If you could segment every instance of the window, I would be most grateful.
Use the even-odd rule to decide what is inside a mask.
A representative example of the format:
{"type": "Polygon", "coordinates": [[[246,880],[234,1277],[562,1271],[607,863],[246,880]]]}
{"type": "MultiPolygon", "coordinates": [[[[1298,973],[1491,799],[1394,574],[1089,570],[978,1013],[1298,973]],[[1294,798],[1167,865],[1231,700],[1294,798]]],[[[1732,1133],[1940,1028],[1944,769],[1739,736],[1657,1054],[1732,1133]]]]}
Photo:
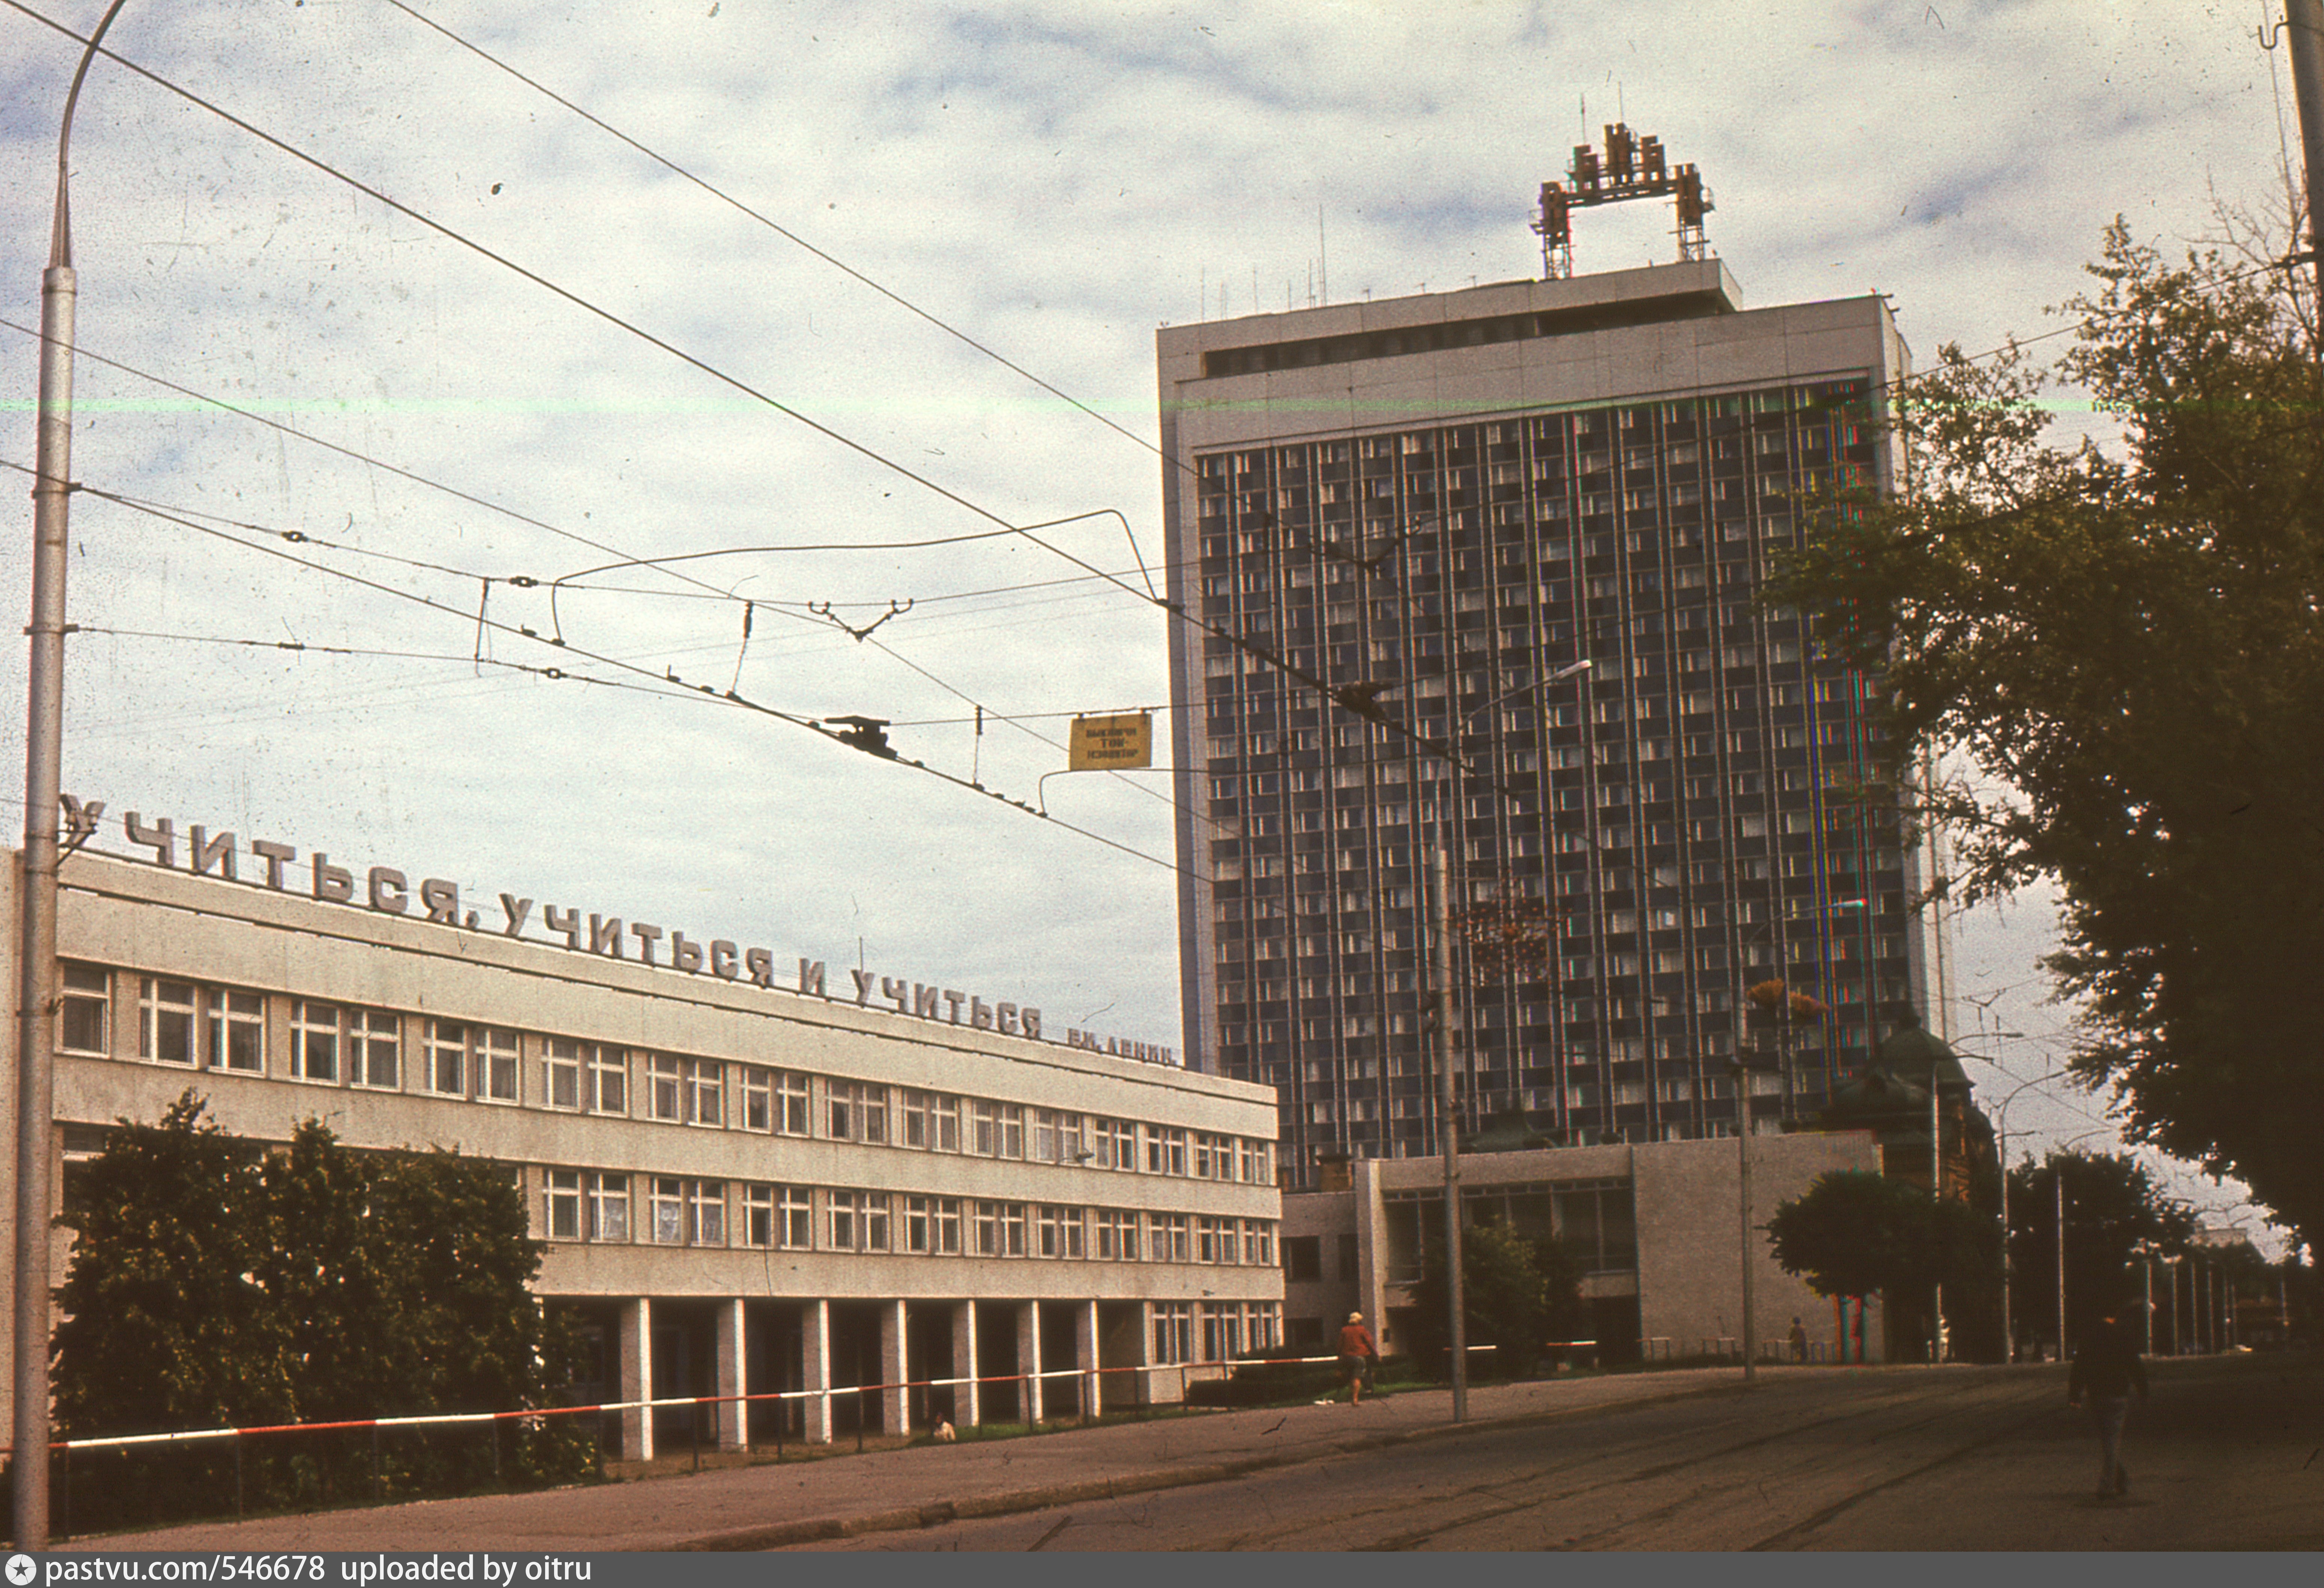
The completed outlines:
{"type": "Polygon", "coordinates": [[[803,1137],[810,1134],[809,1080],[803,1075],[785,1073],[778,1077],[776,1128],[780,1133],[803,1137]]]}
{"type": "Polygon", "coordinates": [[[980,1100],[972,1103],[974,1151],[981,1155],[1017,1159],[1023,1157],[1024,1112],[1020,1105],[994,1103],[980,1100]]]}
{"type": "Polygon", "coordinates": [[[775,1192],[773,1187],[761,1185],[745,1186],[743,1196],[743,1241],[746,1245],[756,1248],[770,1248],[776,1244],[775,1192]]]}
{"type": "Polygon", "coordinates": [[[975,1210],[973,1217],[974,1252],[981,1256],[995,1256],[999,1254],[999,1204],[988,1201],[979,1201],[974,1205],[975,1210]]]}
{"type": "Polygon", "coordinates": [[[1205,1263],[1215,1263],[1221,1260],[1219,1230],[1222,1220],[1207,1215],[1201,1215],[1195,1219],[1194,1243],[1195,1260],[1205,1263]]]}
{"type": "Polygon", "coordinates": [[[194,1033],[197,1000],[196,987],[190,983],[144,977],[140,979],[139,1057],[149,1061],[193,1066],[197,1055],[194,1033]]]}
{"type": "Polygon", "coordinates": [[[1084,1228],[1083,1212],[1080,1208],[1044,1205],[1038,1209],[1037,1233],[1038,1255],[1047,1258],[1079,1259],[1084,1255],[1084,1228]]]}
{"type": "Polygon", "coordinates": [[[464,1098],[468,1094],[467,1029],[463,1023],[430,1019],[426,1024],[422,1039],[422,1080],[428,1090],[441,1095],[464,1098]]]}
{"type": "Polygon", "coordinates": [[[811,1250],[813,1245],[812,1195],[807,1187],[782,1187],[779,1200],[778,1233],[781,1246],[794,1250],[811,1250]]]}
{"type": "Polygon", "coordinates": [[[629,1113],[627,1054],[621,1048],[611,1045],[576,1044],[583,1072],[582,1096],[592,1112],[619,1115],[629,1113]]]}
{"type": "Polygon", "coordinates": [[[676,1177],[655,1177],[649,1179],[649,1238],[654,1244],[684,1244],[684,1182],[676,1177]]]}
{"type": "Polygon", "coordinates": [[[723,1246],[726,1244],[724,1220],[725,1206],[724,1183],[716,1180],[687,1180],[686,1231],[688,1243],[700,1246],[723,1246]]]}
{"type": "Polygon", "coordinates": [[[1217,1159],[1213,1145],[1213,1138],[1206,1132],[1196,1132],[1193,1139],[1193,1170],[1194,1177],[1207,1179],[1218,1177],[1214,1170],[1217,1159]]]}
{"type": "Polygon", "coordinates": [[[1274,1266],[1276,1260],[1276,1223],[1272,1221],[1246,1221],[1245,1227],[1246,1243],[1245,1262],[1259,1266],[1274,1266]]]}
{"type": "Polygon", "coordinates": [[[1027,1256],[1027,1210],[1025,1205],[1011,1202],[1001,1204],[1001,1220],[1002,1254],[1010,1257],[1027,1256]]]}
{"type": "Polygon", "coordinates": [[[918,1149],[954,1152],[960,1150],[959,1128],[959,1098],[914,1090],[906,1090],[903,1098],[904,1145],[918,1149]]]}
{"type": "Polygon", "coordinates": [[[658,1244],[707,1246],[724,1246],[724,1188],[722,1181],[655,1176],[649,1183],[650,1240],[658,1244]]]}
{"type": "Polygon", "coordinates": [[[716,1126],[723,1124],[723,1061],[654,1054],[650,1060],[651,1117],[677,1122],[716,1126]]]}
{"type": "Polygon", "coordinates": [[[292,1002],[290,1026],[290,1078],[313,1082],[336,1083],[338,1078],[339,1029],[339,1011],[337,1005],[299,999],[292,1002]]]}
{"type": "Polygon", "coordinates": [[[68,962],[61,964],[59,1045],[62,1051],[104,1056],[109,1054],[107,1026],[111,973],[97,965],[68,962]]]}
{"type": "Polygon", "coordinates": [[[578,1170],[547,1170],[544,1178],[544,1226],[548,1238],[555,1240],[579,1240],[581,1233],[581,1176],[578,1170]]]}
{"type": "Polygon", "coordinates": [[[216,988],[208,993],[208,1063],[212,1068],[254,1074],[263,1070],[264,1034],[264,999],[260,993],[216,988]]]}
{"type": "Polygon", "coordinates": [[[475,1063],[483,1099],[495,1103],[516,1103],[519,1100],[520,1039],[516,1031],[499,1028],[471,1027],[475,1063]]]}
{"type": "Polygon", "coordinates": [[[346,1014],[346,1040],[349,1078],[355,1085],[391,1090],[400,1085],[400,1046],[398,1016],[377,1010],[351,1010],[346,1014]]]}
{"type": "Polygon", "coordinates": [[[1148,1255],[1150,1260],[1185,1262],[1190,1260],[1191,1234],[1189,1216],[1185,1214],[1157,1214],[1153,1216],[1152,1236],[1148,1255]]]}
{"type": "Polygon", "coordinates": [[[1148,1152],[1147,1172],[1184,1177],[1187,1171],[1187,1131],[1183,1129],[1148,1126],[1146,1131],[1148,1152]]]}
{"type": "Polygon", "coordinates": [[[630,1194],[628,1175],[591,1173],[585,1177],[585,1186],[587,1240],[625,1244],[631,1238],[630,1194]]]}
{"type": "Polygon", "coordinates": [[[1158,1364],[1173,1364],[1193,1361],[1193,1303],[1153,1303],[1152,1311],[1154,1329],[1154,1361],[1158,1364]]]}
{"type": "Polygon", "coordinates": [[[1137,1166],[1137,1127],[1127,1122],[1102,1119],[1093,1122],[1095,1167],[1134,1170],[1137,1166]]]}
{"type": "Polygon", "coordinates": [[[884,1143],[887,1137],[887,1093],[884,1085],[835,1080],[825,1083],[830,1138],[835,1140],[884,1143]]]}
{"type": "Polygon", "coordinates": [[[828,1234],[827,1250],[853,1251],[858,1249],[859,1234],[858,1205],[859,1194],[849,1191],[833,1191],[826,1194],[826,1205],[828,1234]]]}
{"type": "Polygon", "coordinates": [[[770,1131],[773,1125],[773,1078],[771,1073],[759,1066],[743,1066],[739,1067],[739,1083],[742,1103],[742,1124],[743,1129],[761,1132],[770,1131]]]}
{"type": "Polygon", "coordinates": [[[1096,1256],[1102,1260],[1136,1261],[1139,1255],[1139,1215],[1133,1211],[1100,1209],[1095,1214],[1096,1233],[1096,1256]]]}
{"type": "Polygon", "coordinates": [[[933,1251],[941,1255],[958,1255],[962,1250],[962,1203],[958,1198],[933,1198],[933,1251]]]}
{"type": "Polygon", "coordinates": [[[563,1110],[578,1110],[581,1105],[580,1078],[581,1067],[580,1045],[567,1039],[552,1038],[548,1040],[543,1052],[543,1096],[547,1107],[563,1110]]]}

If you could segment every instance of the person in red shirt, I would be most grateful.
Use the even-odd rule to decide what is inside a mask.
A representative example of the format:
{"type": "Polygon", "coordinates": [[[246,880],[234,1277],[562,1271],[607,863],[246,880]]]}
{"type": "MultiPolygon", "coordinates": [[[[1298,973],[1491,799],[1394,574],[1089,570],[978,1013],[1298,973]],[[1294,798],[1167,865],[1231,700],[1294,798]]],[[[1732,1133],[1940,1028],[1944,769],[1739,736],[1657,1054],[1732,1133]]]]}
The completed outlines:
{"type": "Polygon", "coordinates": [[[1351,1312],[1340,1333],[1338,1346],[1338,1364],[1342,1378],[1350,1387],[1351,1405],[1360,1405],[1363,1383],[1369,1366],[1379,1359],[1376,1344],[1360,1312],[1351,1312]]]}

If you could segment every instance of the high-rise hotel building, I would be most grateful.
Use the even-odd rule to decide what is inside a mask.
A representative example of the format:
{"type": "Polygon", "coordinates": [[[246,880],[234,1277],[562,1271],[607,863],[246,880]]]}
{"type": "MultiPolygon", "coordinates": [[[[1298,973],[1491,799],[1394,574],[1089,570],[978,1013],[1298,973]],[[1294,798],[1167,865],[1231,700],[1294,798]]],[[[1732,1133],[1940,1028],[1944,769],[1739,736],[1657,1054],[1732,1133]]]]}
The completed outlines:
{"type": "Polygon", "coordinates": [[[1733,1133],[1738,1046],[1776,1056],[1750,1078],[1757,1129],[1810,1113],[1863,1057],[1881,1004],[1922,1000],[1923,938],[1909,902],[1918,870],[1893,808],[1865,804],[1868,679],[1819,659],[1808,623],[1758,599],[1762,578],[1800,532],[1804,498],[1840,479],[1891,484],[1897,465],[1877,416],[1908,355],[1878,296],[1746,310],[1723,264],[1709,260],[1166,328],[1157,337],[1172,598],[1201,619],[1172,632],[1185,1046],[1191,1066],[1277,1087],[1289,1182],[1314,1186],[1319,1160],[1434,1152],[1438,1103],[1430,1052],[1429,855],[1441,840],[1450,854],[1452,910],[1525,934],[1530,907],[1547,941],[1480,977],[1461,936],[1453,1061],[1465,1133],[1521,1107],[1531,1133],[1566,1145],[1733,1133]],[[1829,1007],[1765,1032],[1746,990],[1778,979],[1829,1007]]]}

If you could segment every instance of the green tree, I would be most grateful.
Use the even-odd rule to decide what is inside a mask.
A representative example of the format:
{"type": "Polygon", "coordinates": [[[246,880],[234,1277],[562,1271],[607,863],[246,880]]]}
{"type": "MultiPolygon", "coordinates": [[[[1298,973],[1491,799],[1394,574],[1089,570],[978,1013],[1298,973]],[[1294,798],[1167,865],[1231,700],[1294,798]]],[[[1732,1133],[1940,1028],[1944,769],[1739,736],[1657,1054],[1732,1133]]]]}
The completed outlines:
{"type": "Polygon", "coordinates": [[[2072,1345],[2104,1307],[2144,1300],[2135,1250],[2143,1242],[2174,1252],[2183,1250],[2194,1221],[2169,1205],[2144,1166],[2126,1154],[2052,1153],[2039,1165],[2028,1159],[2009,1169],[2013,1326],[2020,1335],[2072,1345]],[[2061,1176],[2065,1197],[2066,1331],[2059,1330],[2057,1283],[2058,1190],[2061,1176]]]}
{"type": "MultiPolygon", "coordinates": [[[[1463,1313],[1469,1344],[1495,1346],[1494,1361],[1504,1371],[1530,1372],[1545,1341],[1571,1337],[1589,1316],[1581,1295],[1582,1264],[1567,1246],[1553,1239],[1535,1240],[1499,1225],[1473,1225],[1462,1232],[1463,1313]]],[[[1415,1314],[1408,1329],[1410,1353],[1425,1371],[1442,1365],[1448,1344],[1446,1323],[1450,1310],[1443,1244],[1440,1240],[1426,1247],[1422,1278],[1412,1288],[1415,1314]]]]}
{"type": "Polygon", "coordinates": [[[1961,897],[1972,901],[2046,875],[2062,886],[2061,948],[2049,962],[2065,992],[2084,998],[2078,1069],[2093,1085],[2111,1083],[2135,1137],[2246,1182],[2304,1235],[2324,1229],[2324,1158],[2311,1143],[2323,1108],[2324,832],[2303,793],[2324,766],[2324,494],[2319,494],[2319,365],[2296,285],[2306,277],[2223,246],[2172,264],[2117,223],[2107,232],[2093,291],[2068,302],[2077,341],[2046,369],[2014,346],[1991,361],[1941,348],[1934,369],[1900,390],[1894,417],[1910,491],[1893,502],[1847,494],[1831,503],[1773,595],[1813,614],[1828,651],[1881,678],[1887,763],[1875,802],[1907,789],[1960,845],[1961,897]],[[2084,390],[2125,429],[2120,453],[2044,442],[2052,386],[2084,390]],[[1913,774],[1923,752],[1959,748],[1975,772],[1931,790],[1913,774]]]}
{"type": "Polygon", "coordinates": [[[1925,1189],[1869,1171],[1849,1170],[1822,1174],[1803,1196],[1780,1205],[1766,1227],[1778,1266],[1805,1279],[1817,1295],[1857,1299],[1881,1294],[1893,1317],[1917,1320],[1924,1335],[1937,1287],[1975,1295],[1989,1285],[1999,1258],[1998,1233],[1992,1220],[1958,1199],[1933,1200],[1925,1189]]]}
{"type": "Polygon", "coordinates": [[[189,1090],[152,1125],[120,1122],[98,1158],[73,1168],[62,1222],[78,1236],[59,1304],[64,1316],[52,1338],[57,1421],[61,1436],[82,1437],[274,1422],[291,1416],[295,1403],[287,1367],[289,1343],[281,1312],[256,1280],[266,1244],[257,1153],[205,1117],[206,1106],[189,1090]]]}
{"type": "MultiPolygon", "coordinates": [[[[568,1376],[571,1345],[528,1288],[540,1260],[517,1185],[503,1168],[449,1152],[355,1152],[311,1119],[271,1154],[225,1135],[189,1091],[152,1127],[121,1121],[99,1158],[75,1168],[65,1221],[78,1232],[56,1339],[56,1385],[61,1426],[78,1436],[544,1408],[568,1376]]],[[[589,1467],[589,1435],[571,1418],[541,1425],[466,1428],[374,1443],[367,1436],[253,1446],[243,1475],[255,1498],[301,1503],[332,1500],[348,1482],[397,1493],[441,1492],[494,1482],[572,1481],[589,1467]]],[[[122,1455],[75,1499],[77,1520],[182,1515],[233,1503],[235,1456],[217,1447],[122,1455]]]]}

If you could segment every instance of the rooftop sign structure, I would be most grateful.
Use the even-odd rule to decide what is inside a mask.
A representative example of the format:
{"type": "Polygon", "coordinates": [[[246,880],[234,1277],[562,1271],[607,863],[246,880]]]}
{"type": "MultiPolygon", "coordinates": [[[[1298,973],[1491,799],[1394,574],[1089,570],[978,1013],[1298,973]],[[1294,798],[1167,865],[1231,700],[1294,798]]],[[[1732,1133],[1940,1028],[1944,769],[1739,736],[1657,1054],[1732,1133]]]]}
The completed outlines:
{"type": "Polygon", "coordinates": [[[1645,198],[1674,197],[1679,260],[1702,260],[1707,251],[1702,218],[1713,207],[1695,166],[1691,163],[1667,169],[1665,152],[1658,137],[1633,134],[1625,123],[1604,127],[1604,153],[1587,144],[1574,146],[1567,176],[1572,185],[1546,181],[1540,189],[1540,214],[1531,228],[1542,237],[1545,279],[1561,279],[1572,275],[1571,217],[1573,209],[1645,198]]]}

